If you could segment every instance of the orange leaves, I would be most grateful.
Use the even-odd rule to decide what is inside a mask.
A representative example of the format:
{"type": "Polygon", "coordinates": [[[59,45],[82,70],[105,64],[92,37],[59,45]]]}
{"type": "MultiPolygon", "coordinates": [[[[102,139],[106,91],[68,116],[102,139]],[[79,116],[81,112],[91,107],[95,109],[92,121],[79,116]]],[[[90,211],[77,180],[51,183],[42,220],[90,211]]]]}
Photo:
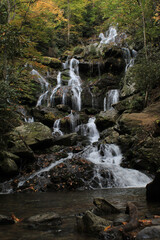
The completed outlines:
{"type": "Polygon", "coordinates": [[[107,226],[104,230],[105,232],[108,231],[111,227],[111,225],[107,226]]]}
{"type": "Polygon", "coordinates": [[[156,219],[160,218],[160,216],[158,215],[154,215],[155,220],[156,219]]]}
{"type": "Polygon", "coordinates": [[[21,222],[23,219],[23,218],[20,219],[18,218],[12,213],[11,217],[15,223],[21,222]]]}
{"type": "Polygon", "coordinates": [[[147,226],[152,224],[152,220],[148,220],[144,219],[143,220],[139,220],[139,223],[144,226],[147,226]]]}

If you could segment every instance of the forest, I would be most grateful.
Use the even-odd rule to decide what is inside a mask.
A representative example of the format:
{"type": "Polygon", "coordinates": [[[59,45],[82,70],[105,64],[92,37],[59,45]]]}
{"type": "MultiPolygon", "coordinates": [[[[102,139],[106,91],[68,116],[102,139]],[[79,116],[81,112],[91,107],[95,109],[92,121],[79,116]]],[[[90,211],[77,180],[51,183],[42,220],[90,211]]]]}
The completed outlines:
{"type": "Polygon", "coordinates": [[[33,240],[40,239],[48,240],[52,239],[79,240],[113,239],[120,240],[144,240],[146,236],[151,236],[150,240],[159,239],[160,231],[160,210],[158,204],[160,200],[160,160],[159,156],[160,146],[160,7],[159,0],[0,0],[0,162],[0,202],[2,206],[0,214],[0,238],[8,240],[15,239],[33,240]],[[93,197],[94,210],[91,203],[93,197]],[[14,228],[10,228],[9,224],[13,224],[14,228]],[[73,226],[76,222],[77,230],[73,226]]]}

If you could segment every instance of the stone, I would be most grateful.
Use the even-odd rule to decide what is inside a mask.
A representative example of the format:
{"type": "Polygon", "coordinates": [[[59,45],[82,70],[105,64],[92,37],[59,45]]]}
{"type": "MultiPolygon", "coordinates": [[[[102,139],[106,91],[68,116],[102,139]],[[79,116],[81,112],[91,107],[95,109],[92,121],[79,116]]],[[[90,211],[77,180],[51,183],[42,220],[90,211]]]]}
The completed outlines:
{"type": "Polygon", "coordinates": [[[71,134],[66,134],[59,137],[54,140],[54,144],[57,145],[72,146],[76,144],[77,143],[77,139],[78,137],[77,133],[69,133],[71,134]]]}
{"type": "Polygon", "coordinates": [[[147,240],[159,240],[160,238],[160,226],[150,226],[152,227],[147,227],[142,230],[137,234],[136,239],[137,240],[144,240],[142,239],[147,240]]]}
{"type": "Polygon", "coordinates": [[[120,211],[116,208],[103,198],[99,198],[101,197],[97,198],[94,198],[93,202],[94,204],[97,208],[98,212],[102,215],[106,215],[115,213],[119,213],[120,211]]]}
{"type": "Polygon", "coordinates": [[[104,112],[100,112],[100,114],[96,116],[96,120],[95,122],[97,126],[97,128],[101,131],[105,130],[106,128],[111,127],[114,125],[115,125],[117,118],[118,118],[117,113],[114,109],[112,110],[111,110],[104,112]]]}
{"type": "Polygon", "coordinates": [[[12,140],[13,146],[11,149],[13,153],[13,149],[15,149],[15,153],[18,148],[25,148],[28,146],[33,149],[44,146],[43,147],[43,148],[46,146],[52,145],[53,137],[52,139],[52,134],[51,129],[39,122],[35,122],[31,123],[26,123],[20,126],[15,128],[12,132],[9,133],[10,143],[12,140]]]}
{"type": "Polygon", "coordinates": [[[7,216],[3,215],[0,215],[0,225],[7,225],[14,224],[15,223],[13,219],[12,218],[12,217],[7,216]]]}
{"type": "Polygon", "coordinates": [[[31,217],[26,220],[27,222],[32,223],[38,224],[46,222],[52,222],[56,223],[60,221],[61,221],[61,219],[59,215],[53,212],[48,212],[46,213],[38,214],[31,217]]]}
{"type": "Polygon", "coordinates": [[[3,174],[9,175],[11,176],[17,173],[18,173],[18,167],[14,160],[10,158],[8,158],[4,159],[1,163],[0,161],[0,170],[2,173],[3,174]]]}
{"type": "Polygon", "coordinates": [[[84,228],[83,226],[82,228],[82,222],[79,223],[81,223],[80,226],[81,229],[84,229],[84,233],[85,232],[93,234],[98,234],[99,232],[104,230],[105,228],[106,227],[112,224],[112,221],[107,220],[96,215],[92,212],[90,211],[86,211],[83,217],[82,218],[84,228]]]}
{"type": "Polygon", "coordinates": [[[154,179],[151,183],[147,184],[146,189],[146,197],[148,201],[159,201],[160,203],[160,190],[159,192],[160,186],[160,169],[159,172],[158,170],[154,179]]]}

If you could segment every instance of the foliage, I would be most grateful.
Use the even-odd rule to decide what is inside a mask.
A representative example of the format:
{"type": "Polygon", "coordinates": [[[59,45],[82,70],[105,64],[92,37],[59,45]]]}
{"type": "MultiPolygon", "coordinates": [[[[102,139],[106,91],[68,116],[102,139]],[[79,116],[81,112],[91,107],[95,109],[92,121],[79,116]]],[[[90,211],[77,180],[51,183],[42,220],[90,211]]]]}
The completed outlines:
{"type": "Polygon", "coordinates": [[[132,69],[132,73],[134,76],[136,81],[136,85],[139,90],[145,93],[147,91],[149,91],[154,88],[160,85],[160,58],[159,60],[160,49],[157,47],[149,45],[147,49],[148,55],[148,60],[145,59],[144,55],[143,50],[140,52],[136,63],[132,69]]]}

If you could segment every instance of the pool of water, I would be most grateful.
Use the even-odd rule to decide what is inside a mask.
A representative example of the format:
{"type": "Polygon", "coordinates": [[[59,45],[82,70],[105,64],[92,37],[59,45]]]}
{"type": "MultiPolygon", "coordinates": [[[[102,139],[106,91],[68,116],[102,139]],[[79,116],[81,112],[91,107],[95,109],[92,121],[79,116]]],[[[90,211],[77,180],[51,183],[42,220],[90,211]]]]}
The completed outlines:
{"type": "Polygon", "coordinates": [[[62,224],[58,229],[57,233],[53,233],[52,231],[43,231],[33,230],[26,227],[23,222],[12,225],[0,226],[0,239],[5,240],[93,240],[97,238],[95,238],[77,233],[76,228],[76,220],[75,215],[79,213],[83,212],[94,207],[93,203],[93,198],[98,197],[103,197],[112,204],[123,211],[125,208],[128,201],[134,202],[138,208],[140,216],[144,216],[147,214],[160,214],[160,208],[156,207],[159,205],[148,205],[145,199],[145,188],[128,188],[124,189],[116,188],[112,189],[98,190],[90,191],[60,192],[38,193],[28,193],[5,195],[0,195],[0,214],[9,215],[14,213],[16,217],[24,219],[37,214],[52,211],[59,214],[63,219],[62,224]]]}

